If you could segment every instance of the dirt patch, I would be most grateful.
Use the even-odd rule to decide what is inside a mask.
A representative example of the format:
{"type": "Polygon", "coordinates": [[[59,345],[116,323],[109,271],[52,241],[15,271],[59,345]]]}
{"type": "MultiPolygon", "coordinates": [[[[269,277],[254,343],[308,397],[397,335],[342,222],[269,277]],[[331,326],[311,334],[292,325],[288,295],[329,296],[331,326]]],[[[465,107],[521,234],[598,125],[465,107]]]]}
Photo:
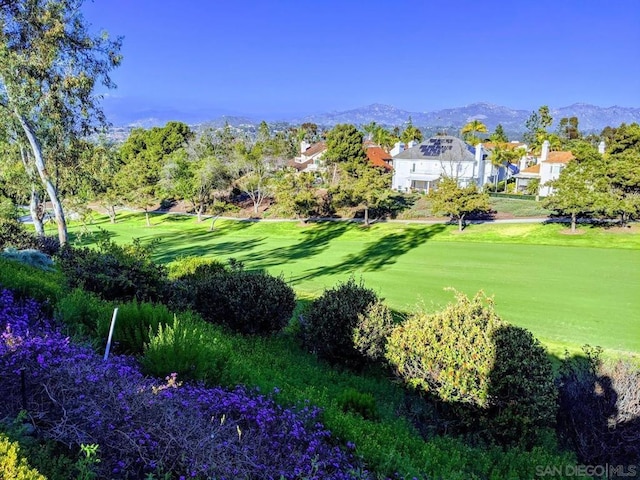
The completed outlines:
{"type": "Polygon", "coordinates": [[[573,231],[570,229],[564,229],[560,231],[561,234],[568,235],[582,235],[586,233],[586,230],[579,228],[578,228],[574,231],[573,231]]]}
{"type": "Polygon", "coordinates": [[[627,225],[623,227],[619,226],[610,227],[606,228],[606,233],[623,234],[631,234],[636,233],[634,234],[640,233],[640,224],[630,224],[632,225],[627,225]]]}

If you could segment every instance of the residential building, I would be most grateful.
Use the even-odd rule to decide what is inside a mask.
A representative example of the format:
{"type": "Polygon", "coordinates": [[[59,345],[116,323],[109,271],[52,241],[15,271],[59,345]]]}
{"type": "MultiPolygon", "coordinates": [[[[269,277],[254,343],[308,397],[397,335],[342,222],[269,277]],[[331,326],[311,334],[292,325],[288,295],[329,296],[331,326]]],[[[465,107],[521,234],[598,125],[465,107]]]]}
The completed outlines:
{"type": "Polygon", "coordinates": [[[489,152],[479,143],[475,148],[454,136],[435,136],[419,144],[410,141],[405,150],[403,143],[397,143],[391,151],[393,167],[392,189],[402,191],[411,191],[416,190],[428,193],[436,184],[441,177],[445,176],[456,178],[462,187],[474,183],[481,186],[488,182],[491,169],[486,167],[487,159],[489,152]]]}
{"type": "Polygon", "coordinates": [[[299,171],[314,172],[318,170],[322,165],[322,157],[327,149],[325,142],[319,142],[312,144],[302,140],[301,145],[301,154],[288,163],[289,165],[299,171]]]}
{"type": "MultiPolygon", "coordinates": [[[[544,141],[542,147],[540,155],[536,159],[536,164],[522,170],[515,176],[516,180],[516,192],[521,192],[525,190],[530,182],[534,179],[539,179],[539,185],[537,195],[542,197],[547,196],[553,193],[553,188],[547,183],[558,178],[561,172],[574,157],[570,151],[550,151],[550,146],[549,141],[544,141]]],[[[599,148],[603,152],[604,146],[602,143],[599,148]]]]}
{"type": "Polygon", "coordinates": [[[368,144],[370,145],[365,144],[365,150],[368,158],[371,164],[377,167],[384,169],[385,171],[389,171],[393,169],[393,157],[382,148],[380,146],[368,144]]]}

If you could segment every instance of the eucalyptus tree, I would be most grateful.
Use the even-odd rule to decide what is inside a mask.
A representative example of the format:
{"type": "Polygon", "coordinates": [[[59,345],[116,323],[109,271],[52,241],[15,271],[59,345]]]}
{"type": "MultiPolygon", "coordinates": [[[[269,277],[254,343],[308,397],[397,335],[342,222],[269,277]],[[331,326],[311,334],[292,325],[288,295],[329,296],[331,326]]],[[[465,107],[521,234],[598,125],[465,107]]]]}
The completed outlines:
{"type": "Polygon", "coordinates": [[[92,36],[81,13],[82,0],[6,0],[0,2],[0,121],[20,132],[20,139],[32,150],[27,160],[34,166],[52,204],[61,243],[67,243],[67,226],[55,179],[48,164],[72,139],[86,135],[107,122],[99,104],[100,97],[94,92],[99,84],[109,88],[115,87],[109,75],[110,71],[121,63],[121,39],[110,40],[106,33],[92,36]]]}
{"type": "Polygon", "coordinates": [[[167,191],[189,202],[196,213],[199,222],[203,221],[203,215],[230,186],[233,178],[231,165],[215,155],[212,140],[211,131],[207,130],[195,138],[189,139],[183,148],[175,152],[164,165],[161,182],[167,191]]]}

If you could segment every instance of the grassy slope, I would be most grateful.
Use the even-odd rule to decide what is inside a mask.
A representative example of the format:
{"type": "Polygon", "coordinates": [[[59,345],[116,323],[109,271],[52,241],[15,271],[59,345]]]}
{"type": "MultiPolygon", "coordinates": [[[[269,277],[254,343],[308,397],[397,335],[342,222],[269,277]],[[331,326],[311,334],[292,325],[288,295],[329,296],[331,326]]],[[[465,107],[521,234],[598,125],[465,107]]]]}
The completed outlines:
{"type": "Polygon", "coordinates": [[[636,233],[615,233],[587,226],[583,235],[565,235],[561,225],[512,224],[473,225],[459,235],[452,226],[436,225],[379,224],[367,229],[354,224],[334,222],[304,226],[294,223],[218,222],[216,232],[207,232],[208,224],[197,224],[192,217],[154,216],[152,229],[144,227],[143,215],[130,215],[114,226],[101,220],[100,226],[113,233],[115,241],[126,242],[137,236],[146,241],[156,238],[162,239],[157,255],[159,260],[166,262],[183,255],[207,255],[221,258],[234,257],[245,262],[249,268],[265,268],[276,274],[283,274],[303,296],[318,296],[324,288],[353,275],[362,276],[367,285],[376,289],[395,309],[409,311],[422,301],[428,310],[442,306],[454,297],[444,288],[452,287],[470,294],[480,289],[495,297],[498,311],[505,320],[526,327],[558,353],[566,346],[574,350],[584,343],[597,344],[609,350],[640,352],[640,267],[640,236],[636,233]]]}

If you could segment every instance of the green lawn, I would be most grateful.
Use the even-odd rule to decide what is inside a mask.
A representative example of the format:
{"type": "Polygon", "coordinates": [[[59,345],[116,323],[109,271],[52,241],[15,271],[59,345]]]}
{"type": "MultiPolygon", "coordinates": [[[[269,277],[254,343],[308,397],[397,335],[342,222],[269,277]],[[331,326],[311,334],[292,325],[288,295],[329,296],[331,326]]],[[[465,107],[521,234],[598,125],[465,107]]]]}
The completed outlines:
{"type": "Polygon", "coordinates": [[[528,328],[557,354],[567,347],[574,350],[587,343],[612,351],[640,353],[640,236],[637,229],[622,233],[584,226],[581,236],[562,233],[567,226],[530,224],[493,224],[473,225],[460,235],[453,226],[392,223],[374,225],[368,229],[352,223],[337,222],[303,225],[293,222],[218,221],[215,232],[208,232],[209,223],[197,224],[193,217],[154,215],[152,228],[144,227],[144,215],[126,215],[114,226],[101,217],[89,230],[96,231],[98,226],[110,232],[116,242],[129,242],[136,236],[144,240],[162,239],[156,254],[159,261],[168,262],[179,256],[200,255],[221,258],[233,257],[245,262],[248,268],[264,268],[275,274],[282,274],[302,296],[318,296],[324,288],[354,275],[379,292],[393,308],[403,311],[414,310],[420,303],[424,309],[433,310],[453,300],[453,293],[444,289],[450,286],[471,295],[481,289],[494,296],[498,312],[507,321],[528,328]]]}

